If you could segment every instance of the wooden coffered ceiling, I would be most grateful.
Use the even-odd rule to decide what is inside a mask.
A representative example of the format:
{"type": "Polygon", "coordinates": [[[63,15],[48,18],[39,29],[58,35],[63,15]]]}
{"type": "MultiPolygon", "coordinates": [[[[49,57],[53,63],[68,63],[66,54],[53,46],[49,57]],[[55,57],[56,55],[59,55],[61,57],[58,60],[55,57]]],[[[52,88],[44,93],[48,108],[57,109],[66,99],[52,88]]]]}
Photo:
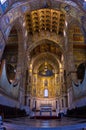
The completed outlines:
{"type": "Polygon", "coordinates": [[[55,10],[51,9],[38,9],[40,10],[36,10],[31,12],[26,12],[25,15],[26,26],[28,33],[33,34],[36,32],[40,32],[42,30],[46,30],[52,32],[54,32],[58,34],[63,34],[64,27],[65,21],[65,14],[60,11],[55,10]]]}

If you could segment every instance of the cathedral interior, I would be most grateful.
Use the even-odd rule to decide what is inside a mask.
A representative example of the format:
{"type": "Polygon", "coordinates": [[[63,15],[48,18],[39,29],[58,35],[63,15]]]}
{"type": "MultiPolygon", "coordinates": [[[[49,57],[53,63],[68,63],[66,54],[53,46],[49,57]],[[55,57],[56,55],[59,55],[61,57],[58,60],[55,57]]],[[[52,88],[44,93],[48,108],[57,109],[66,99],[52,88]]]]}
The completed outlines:
{"type": "Polygon", "coordinates": [[[40,111],[40,106],[52,106],[52,110],[58,112],[56,113],[62,112],[66,114],[67,110],[71,110],[72,109],[81,107],[86,106],[86,0],[0,0],[0,112],[3,111],[4,115],[10,110],[7,109],[15,108],[20,110],[28,108],[30,110],[40,111]],[[1,108],[6,108],[5,112],[1,108]]]}

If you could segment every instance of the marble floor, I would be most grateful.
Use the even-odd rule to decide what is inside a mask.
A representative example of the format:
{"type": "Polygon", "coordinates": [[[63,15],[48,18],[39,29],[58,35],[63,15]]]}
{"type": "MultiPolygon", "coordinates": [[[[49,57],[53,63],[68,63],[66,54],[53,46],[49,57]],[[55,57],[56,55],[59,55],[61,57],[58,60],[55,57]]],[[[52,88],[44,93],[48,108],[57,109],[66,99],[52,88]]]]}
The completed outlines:
{"type": "Polygon", "coordinates": [[[50,120],[41,120],[33,119],[29,119],[29,117],[23,117],[21,118],[9,119],[5,119],[3,123],[3,127],[7,128],[5,129],[8,130],[43,130],[41,129],[46,130],[85,130],[82,128],[86,128],[86,119],[80,119],[74,118],[62,117],[61,121],[60,119],[50,120]]]}

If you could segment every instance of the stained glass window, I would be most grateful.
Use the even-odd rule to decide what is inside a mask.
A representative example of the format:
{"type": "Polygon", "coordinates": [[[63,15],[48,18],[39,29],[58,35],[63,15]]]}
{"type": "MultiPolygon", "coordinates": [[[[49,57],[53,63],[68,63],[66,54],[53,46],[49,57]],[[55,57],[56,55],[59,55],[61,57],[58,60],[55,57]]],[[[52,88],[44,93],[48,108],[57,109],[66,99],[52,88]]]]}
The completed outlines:
{"type": "Polygon", "coordinates": [[[7,0],[0,0],[0,6],[2,14],[5,12],[9,5],[9,1],[7,0]]]}
{"type": "Polygon", "coordinates": [[[6,1],[7,0],[0,0],[1,4],[4,4],[6,1]]]}

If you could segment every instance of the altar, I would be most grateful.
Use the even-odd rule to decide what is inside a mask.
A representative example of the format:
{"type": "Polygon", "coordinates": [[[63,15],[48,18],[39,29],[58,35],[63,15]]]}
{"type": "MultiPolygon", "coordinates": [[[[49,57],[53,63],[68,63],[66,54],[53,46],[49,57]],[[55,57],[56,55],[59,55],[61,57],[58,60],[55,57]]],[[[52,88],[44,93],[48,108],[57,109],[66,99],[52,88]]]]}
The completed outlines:
{"type": "Polygon", "coordinates": [[[52,116],[52,105],[50,104],[42,104],[40,107],[40,116],[42,116],[42,113],[46,112],[49,113],[50,116],[52,116]]]}

